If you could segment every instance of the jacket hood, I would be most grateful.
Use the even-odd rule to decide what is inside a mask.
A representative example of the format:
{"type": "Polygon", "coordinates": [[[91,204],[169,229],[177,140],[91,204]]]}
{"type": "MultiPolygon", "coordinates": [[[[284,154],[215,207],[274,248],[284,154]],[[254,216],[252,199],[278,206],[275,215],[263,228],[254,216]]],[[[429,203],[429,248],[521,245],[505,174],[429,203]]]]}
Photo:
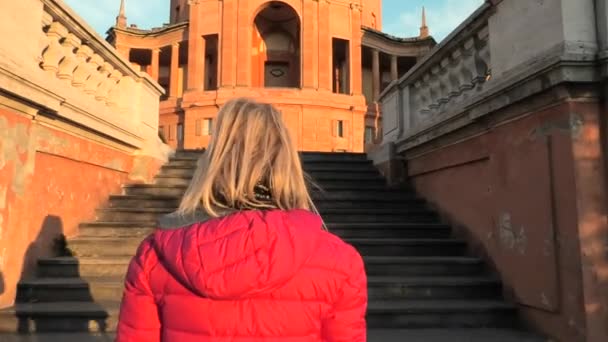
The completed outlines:
{"type": "Polygon", "coordinates": [[[322,221],[319,216],[304,210],[283,211],[278,209],[269,211],[241,211],[227,216],[193,224],[187,227],[173,230],[159,230],[154,237],[154,247],[161,263],[180,283],[198,295],[218,299],[233,299],[244,298],[276,289],[291,279],[300,269],[314,252],[321,232],[322,221]]]}

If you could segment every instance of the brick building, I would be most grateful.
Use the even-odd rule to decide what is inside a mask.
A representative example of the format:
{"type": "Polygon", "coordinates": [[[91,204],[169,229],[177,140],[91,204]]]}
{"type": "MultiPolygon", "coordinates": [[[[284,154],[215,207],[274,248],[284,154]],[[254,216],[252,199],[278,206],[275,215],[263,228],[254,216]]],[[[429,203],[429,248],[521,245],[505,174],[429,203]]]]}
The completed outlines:
{"type": "Polygon", "coordinates": [[[206,146],[213,131],[213,121],[219,106],[232,97],[244,95],[276,104],[282,111],[300,150],[313,151],[363,151],[365,144],[374,143],[379,133],[381,115],[376,101],[383,88],[408,70],[436,44],[423,20],[419,37],[400,39],[381,32],[381,0],[312,0],[308,1],[228,0],[171,0],[170,22],[161,28],[143,30],[128,24],[123,0],[115,27],[110,29],[108,39],[129,61],[148,73],[167,90],[160,104],[160,130],[171,147],[192,149],[206,146]]]}

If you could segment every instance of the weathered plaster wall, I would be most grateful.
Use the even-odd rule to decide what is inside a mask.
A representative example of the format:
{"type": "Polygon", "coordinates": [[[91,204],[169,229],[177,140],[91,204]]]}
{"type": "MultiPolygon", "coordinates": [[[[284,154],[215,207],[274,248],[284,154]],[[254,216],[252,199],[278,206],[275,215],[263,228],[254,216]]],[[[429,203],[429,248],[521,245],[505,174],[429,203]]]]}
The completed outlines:
{"type": "MultiPolygon", "coordinates": [[[[23,115],[0,108],[0,297],[0,307],[11,305],[15,295],[16,285],[20,278],[30,276],[35,269],[35,261],[38,257],[51,255],[54,239],[63,234],[70,238],[78,234],[78,223],[94,218],[94,210],[107,200],[109,194],[119,192],[121,184],[125,183],[134,167],[134,159],[131,154],[116,150],[99,143],[52,128],[23,115]]],[[[130,176],[137,178],[139,173],[147,175],[149,165],[144,158],[136,162],[148,165],[130,176]]]]}
{"type": "MultiPolygon", "coordinates": [[[[520,303],[524,317],[538,329],[563,341],[586,341],[586,322],[593,314],[585,316],[585,310],[605,310],[601,295],[596,296],[593,303],[584,297],[581,269],[586,264],[594,264],[581,259],[581,255],[593,255],[599,241],[591,233],[604,227],[606,218],[603,170],[599,147],[599,104],[592,102],[564,102],[501,125],[452,145],[438,145],[437,149],[417,157],[408,157],[408,172],[421,196],[427,198],[456,228],[456,234],[467,237],[470,242],[473,253],[483,255],[494,264],[504,282],[506,295],[520,303]]],[[[608,283],[604,275],[607,269],[595,269],[596,281],[604,281],[604,288],[608,283]]]]}

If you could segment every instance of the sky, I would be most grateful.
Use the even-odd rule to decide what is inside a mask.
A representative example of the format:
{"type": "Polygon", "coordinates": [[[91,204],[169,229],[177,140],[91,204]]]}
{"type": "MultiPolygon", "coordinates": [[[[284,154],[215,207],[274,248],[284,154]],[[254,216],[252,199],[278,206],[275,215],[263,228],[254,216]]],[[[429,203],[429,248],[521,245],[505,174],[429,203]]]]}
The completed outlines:
{"type": "MultiPolygon", "coordinates": [[[[432,34],[439,42],[454,29],[485,1],[483,0],[383,0],[383,32],[400,37],[418,36],[421,19],[422,6],[426,8],[428,25],[432,34]]],[[[120,0],[63,0],[70,6],[94,28],[105,38],[105,32],[114,24],[120,5],[120,0]]],[[[169,0],[126,0],[126,9],[129,24],[136,24],[141,28],[148,28],[157,27],[168,21],[169,13],[169,0]]]]}

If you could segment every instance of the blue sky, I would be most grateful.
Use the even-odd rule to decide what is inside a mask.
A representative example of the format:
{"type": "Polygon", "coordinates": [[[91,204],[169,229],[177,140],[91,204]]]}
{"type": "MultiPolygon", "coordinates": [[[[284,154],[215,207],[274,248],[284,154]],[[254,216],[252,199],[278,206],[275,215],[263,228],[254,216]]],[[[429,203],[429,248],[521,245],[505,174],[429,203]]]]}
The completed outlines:
{"type": "MultiPolygon", "coordinates": [[[[421,18],[421,9],[424,5],[427,10],[427,21],[432,34],[438,41],[442,39],[484,2],[484,0],[383,0],[383,31],[401,37],[414,36],[418,35],[421,18]]],[[[108,28],[113,25],[119,8],[120,0],[63,0],[69,5],[94,28],[103,35],[108,28]]],[[[126,0],[128,22],[136,24],[142,28],[157,27],[168,21],[169,0],[126,0]]]]}

